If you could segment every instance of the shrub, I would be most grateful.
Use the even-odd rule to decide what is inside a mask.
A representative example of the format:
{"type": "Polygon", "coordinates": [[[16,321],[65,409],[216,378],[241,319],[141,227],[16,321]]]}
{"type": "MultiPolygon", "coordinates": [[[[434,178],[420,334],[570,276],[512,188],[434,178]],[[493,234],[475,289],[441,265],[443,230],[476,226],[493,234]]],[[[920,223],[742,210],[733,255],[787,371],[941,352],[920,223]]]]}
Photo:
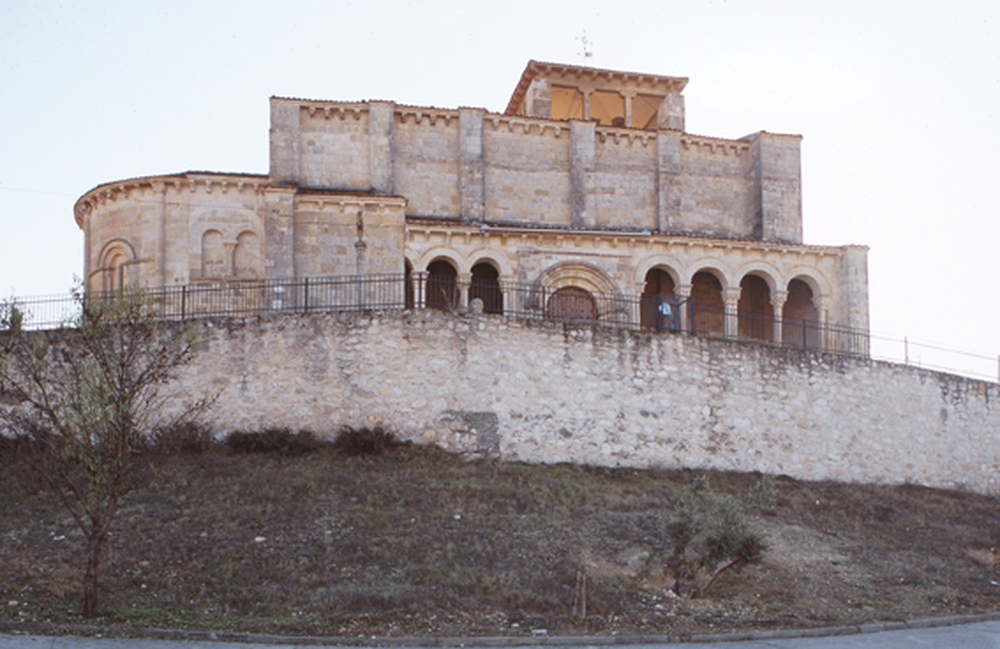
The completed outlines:
{"type": "Polygon", "coordinates": [[[320,447],[320,442],[310,430],[304,430],[294,433],[287,427],[282,427],[253,432],[235,432],[226,437],[226,445],[233,450],[240,453],[278,453],[286,455],[300,455],[316,451],[320,447]]]}
{"type": "Polygon", "coordinates": [[[153,439],[152,448],[154,452],[166,454],[188,454],[195,455],[204,453],[212,449],[215,444],[215,439],[207,427],[192,423],[185,423],[160,432],[153,439]]]}
{"type": "Polygon", "coordinates": [[[351,456],[367,455],[371,456],[380,455],[400,444],[393,433],[384,429],[380,424],[375,426],[358,428],[345,427],[340,430],[333,444],[334,448],[343,454],[351,456]]]}

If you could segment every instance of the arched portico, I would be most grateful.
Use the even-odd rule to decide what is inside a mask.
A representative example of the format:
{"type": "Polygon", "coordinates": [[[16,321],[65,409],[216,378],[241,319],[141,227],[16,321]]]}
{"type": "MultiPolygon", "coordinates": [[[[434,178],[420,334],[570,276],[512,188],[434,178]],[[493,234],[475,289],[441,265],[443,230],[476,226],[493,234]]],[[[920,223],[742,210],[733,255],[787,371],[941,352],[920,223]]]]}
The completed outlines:
{"type": "Polygon", "coordinates": [[[810,284],[805,278],[798,277],[788,282],[787,297],[783,307],[783,315],[782,340],[783,344],[810,349],[818,348],[821,344],[820,335],[820,328],[822,324],[820,311],[816,304],[816,296],[810,284]]]}
{"type": "Polygon", "coordinates": [[[425,295],[425,303],[427,307],[448,310],[453,310],[459,306],[460,298],[458,287],[457,269],[452,262],[446,259],[439,259],[430,263],[427,268],[425,295]]]}
{"type": "Polygon", "coordinates": [[[640,320],[641,326],[661,330],[679,326],[679,323],[664,323],[660,305],[667,303],[675,303],[677,298],[675,292],[676,284],[675,275],[669,268],[658,266],[647,270],[640,300],[640,320]]]}
{"type": "Polygon", "coordinates": [[[740,292],[738,302],[738,336],[744,338],[768,341],[774,340],[774,314],[769,283],[765,278],[757,274],[746,274],[740,282],[740,292]]]}
{"type": "Polygon", "coordinates": [[[694,330],[699,333],[722,334],[727,333],[726,304],[724,293],[723,276],[720,271],[710,268],[705,268],[695,273],[692,277],[690,287],[690,294],[694,307],[694,330]]]}

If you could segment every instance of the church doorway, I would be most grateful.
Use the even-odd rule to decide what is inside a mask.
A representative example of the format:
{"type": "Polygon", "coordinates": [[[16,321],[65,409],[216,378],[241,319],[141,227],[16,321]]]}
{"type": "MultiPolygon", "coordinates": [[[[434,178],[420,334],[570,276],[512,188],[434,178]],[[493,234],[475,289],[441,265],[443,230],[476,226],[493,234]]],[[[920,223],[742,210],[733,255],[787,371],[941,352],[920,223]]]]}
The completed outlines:
{"type": "Polygon", "coordinates": [[[571,286],[558,289],[549,297],[546,310],[547,316],[553,319],[562,320],[593,321],[597,319],[597,305],[592,295],[584,289],[578,287],[571,286]]]}

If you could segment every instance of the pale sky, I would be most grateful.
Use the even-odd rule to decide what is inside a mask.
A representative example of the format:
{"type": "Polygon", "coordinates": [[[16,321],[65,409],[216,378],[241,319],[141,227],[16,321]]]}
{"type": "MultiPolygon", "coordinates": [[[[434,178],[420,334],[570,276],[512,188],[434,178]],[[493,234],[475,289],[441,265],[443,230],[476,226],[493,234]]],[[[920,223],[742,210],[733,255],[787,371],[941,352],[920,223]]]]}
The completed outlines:
{"type": "MultiPolygon", "coordinates": [[[[995,357],[1000,353],[1000,300],[992,289],[1000,259],[1000,1],[827,2],[754,0],[693,2],[389,1],[54,1],[0,0],[0,296],[66,293],[82,270],[82,235],[72,219],[75,199],[98,184],[132,177],[195,170],[268,173],[268,97],[273,95],[336,100],[385,99],[412,105],[473,106],[502,112],[528,59],[691,78],[685,93],[688,132],[735,139],[758,130],[802,134],[804,240],[818,245],[868,244],[872,335],[923,342],[995,357]],[[583,35],[593,56],[584,59],[583,35]]],[[[875,339],[876,354],[901,356],[901,345],[875,339]]],[[[997,361],[985,361],[973,369],[995,377],[997,361]]]]}

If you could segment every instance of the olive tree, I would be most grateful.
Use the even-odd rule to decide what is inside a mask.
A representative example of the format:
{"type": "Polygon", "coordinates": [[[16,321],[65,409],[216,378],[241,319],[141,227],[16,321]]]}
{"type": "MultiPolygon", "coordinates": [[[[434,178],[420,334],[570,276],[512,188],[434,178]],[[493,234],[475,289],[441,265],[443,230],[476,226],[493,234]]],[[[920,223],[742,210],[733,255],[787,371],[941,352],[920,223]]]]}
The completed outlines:
{"type": "Polygon", "coordinates": [[[10,301],[0,311],[0,389],[6,393],[8,406],[0,407],[0,423],[5,424],[5,433],[25,440],[25,462],[74,519],[86,542],[82,615],[87,618],[96,616],[101,552],[122,498],[141,482],[145,463],[136,458],[155,438],[203,412],[212,404],[212,398],[199,398],[184,404],[169,400],[160,390],[174,378],[177,370],[194,359],[198,327],[163,321],[142,293],[134,290],[103,300],[86,300],[80,294],[81,314],[73,323],[53,331],[24,331],[22,311],[10,301]]]}
{"type": "Polygon", "coordinates": [[[665,566],[674,579],[673,593],[680,598],[694,598],[702,596],[722,573],[759,561],[767,547],[765,536],[747,521],[742,506],[734,497],[713,493],[706,477],[695,480],[691,493],[686,494],[672,515],[663,521],[663,530],[671,547],[665,566]]]}

